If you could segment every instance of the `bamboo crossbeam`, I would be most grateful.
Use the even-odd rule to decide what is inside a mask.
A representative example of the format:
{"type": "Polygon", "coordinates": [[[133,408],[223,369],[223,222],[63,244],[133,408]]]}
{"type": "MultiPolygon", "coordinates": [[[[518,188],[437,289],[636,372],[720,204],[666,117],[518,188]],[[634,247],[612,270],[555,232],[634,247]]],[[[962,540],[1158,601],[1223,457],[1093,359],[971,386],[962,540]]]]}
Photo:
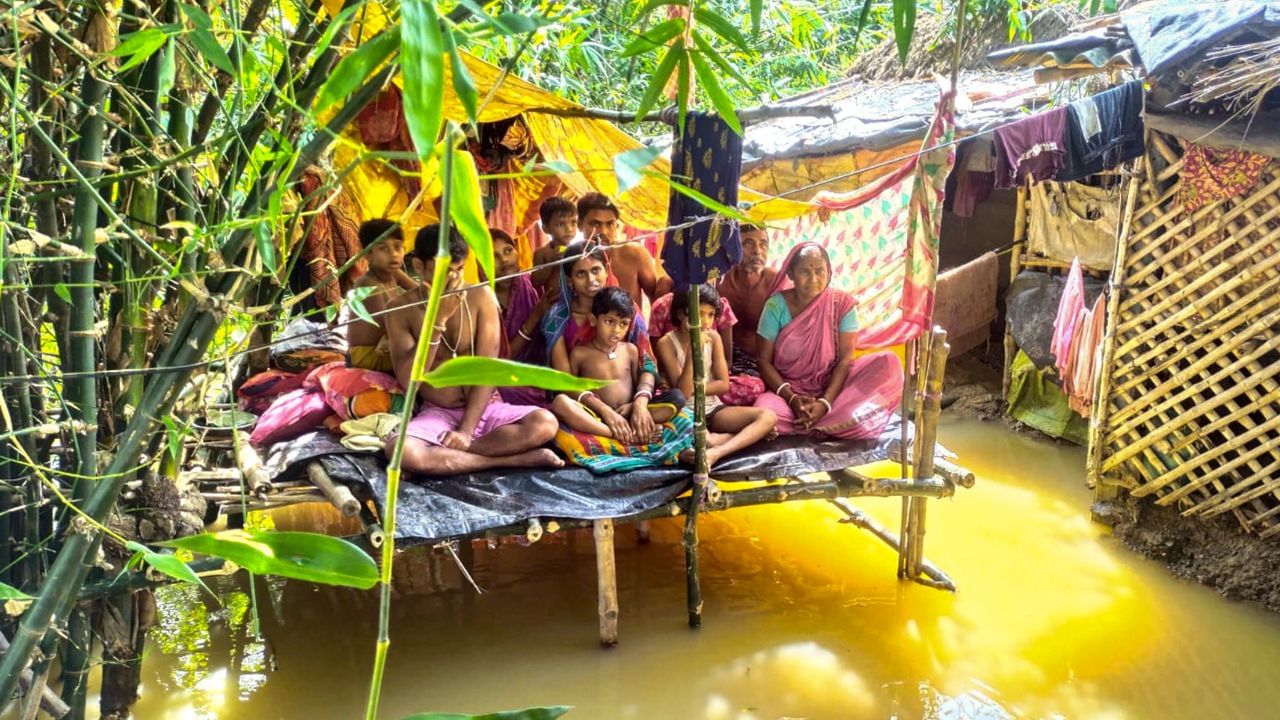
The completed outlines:
{"type": "MultiPolygon", "coordinates": [[[[867,531],[875,537],[883,542],[896,552],[900,552],[900,545],[897,535],[877,522],[863,511],[842,498],[836,498],[828,501],[847,515],[846,519],[841,521],[867,531]]],[[[921,559],[920,568],[925,577],[937,584],[937,587],[953,593],[957,591],[957,587],[952,579],[943,571],[935,565],[927,560],[921,559]]],[[[917,582],[922,579],[916,578],[917,582]]]]}
{"type": "Polygon", "coordinates": [[[265,469],[261,458],[254,447],[246,443],[241,445],[236,455],[238,466],[250,491],[256,495],[263,496],[271,492],[272,486],[269,473],[265,469]]]}
{"type": "Polygon", "coordinates": [[[535,543],[541,540],[545,531],[539,518],[534,517],[528,520],[526,526],[526,530],[524,534],[525,539],[530,543],[535,543]]]}
{"type": "Polygon", "coordinates": [[[363,532],[371,547],[376,550],[381,548],[385,541],[385,534],[383,529],[371,511],[365,503],[361,503],[359,510],[359,518],[361,522],[363,532]]]}
{"type": "Polygon", "coordinates": [[[308,477],[313,484],[318,487],[331,504],[336,508],[346,517],[354,517],[359,513],[360,504],[349,488],[342,484],[335,483],[324,468],[319,462],[310,462],[307,466],[308,477]]]}

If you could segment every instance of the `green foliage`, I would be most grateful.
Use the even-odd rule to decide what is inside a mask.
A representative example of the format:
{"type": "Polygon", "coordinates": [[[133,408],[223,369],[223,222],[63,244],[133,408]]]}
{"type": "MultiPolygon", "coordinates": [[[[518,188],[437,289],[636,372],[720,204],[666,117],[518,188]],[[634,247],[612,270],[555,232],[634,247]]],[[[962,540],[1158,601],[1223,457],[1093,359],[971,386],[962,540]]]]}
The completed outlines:
{"type": "Polygon", "coordinates": [[[646,146],[620,153],[613,158],[613,166],[617,179],[619,195],[639,184],[643,178],[643,171],[650,165],[662,154],[659,148],[646,146]]]}
{"type": "Polygon", "coordinates": [[[447,29],[442,32],[442,37],[448,54],[450,58],[450,73],[454,92],[464,107],[469,121],[474,127],[478,122],[478,94],[474,81],[465,65],[458,50],[454,30],[447,29]]]}
{"type": "Polygon", "coordinates": [[[449,205],[449,216],[475,256],[480,267],[491,281],[495,277],[492,241],[482,206],[478,175],[473,156],[469,152],[454,150],[451,140],[444,145],[445,152],[453,153],[453,159],[449,164],[451,176],[449,180],[452,193],[449,205]]]}
{"type": "Polygon", "coordinates": [[[444,43],[438,15],[433,0],[404,0],[401,5],[401,69],[405,86],[414,90],[404,94],[404,110],[406,121],[418,155],[424,162],[432,156],[443,122],[444,72],[444,43]]]}
{"type": "Polygon", "coordinates": [[[19,600],[28,600],[32,597],[5,583],[0,582],[0,601],[19,600]]]}
{"type": "Polygon", "coordinates": [[[598,389],[609,383],[603,381],[581,378],[546,367],[529,365],[505,359],[469,356],[451,358],[424,375],[422,380],[434,387],[490,386],[495,387],[531,387],[560,392],[575,392],[598,389]]]}
{"type": "Polygon", "coordinates": [[[229,560],[255,574],[272,575],[310,582],[366,589],[373,587],[378,582],[378,570],[372,559],[363,551],[346,540],[316,533],[298,532],[253,532],[241,530],[230,530],[217,533],[207,533],[166,541],[160,545],[229,560]]]}
{"type": "Polygon", "coordinates": [[[895,41],[898,51],[900,62],[905,63],[908,56],[915,25],[917,5],[918,0],[893,0],[893,25],[895,41]]]}
{"type": "Polygon", "coordinates": [[[366,81],[400,46],[400,27],[392,27],[377,35],[341,59],[318,93],[313,108],[314,112],[320,112],[347,96],[366,81]]]}
{"type": "Polygon", "coordinates": [[[187,564],[174,555],[155,553],[145,546],[134,541],[126,542],[126,548],[135,552],[125,567],[131,568],[136,566],[140,563],[144,563],[157,571],[178,581],[198,586],[204,589],[212,595],[211,591],[187,564]]]}
{"type": "Polygon", "coordinates": [[[416,714],[405,718],[402,720],[554,720],[562,716],[571,710],[571,706],[554,706],[550,707],[539,707],[475,715],[469,714],[435,713],[416,714]]]}

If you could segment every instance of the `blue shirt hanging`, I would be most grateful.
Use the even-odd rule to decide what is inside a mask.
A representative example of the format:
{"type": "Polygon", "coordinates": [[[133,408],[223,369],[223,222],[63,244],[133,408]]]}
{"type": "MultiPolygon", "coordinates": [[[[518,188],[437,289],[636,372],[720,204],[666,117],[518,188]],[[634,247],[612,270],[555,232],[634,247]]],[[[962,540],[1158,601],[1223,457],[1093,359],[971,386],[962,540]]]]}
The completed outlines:
{"type": "MultiPolygon", "coordinates": [[[[691,111],[687,114],[683,136],[678,136],[672,152],[672,179],[730,207],[737,207],[742,157],[742,139],[718,114],[691,111]]],[[[717,215],[688,227],[667,231],[661,253],[663,266],[680,290],[692,284],[713,283],[741,259],[742,251],[737,221],[717,215]]],[[[668,226],[676,226],[713,213],[699,202],[673,191],[669,199],[668,226]]]]}

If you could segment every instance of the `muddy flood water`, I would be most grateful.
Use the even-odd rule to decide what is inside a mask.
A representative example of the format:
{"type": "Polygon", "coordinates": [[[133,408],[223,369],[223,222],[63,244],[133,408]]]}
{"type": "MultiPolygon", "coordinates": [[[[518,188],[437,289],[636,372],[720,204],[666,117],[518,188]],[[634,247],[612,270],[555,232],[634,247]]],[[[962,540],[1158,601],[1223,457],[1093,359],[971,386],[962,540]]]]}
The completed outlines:
{"type": "MultiPolygon", "coordinates": [[[[819,502],[734,510],[701,519],[704,627],[687,629],[679,522],[655,522],[651,544],[639,545],[626,525],[617,531],[621,646],[608,651],[597,647],[595,568],[590,531],[551,535],[532,547],[475,548],[472,573],[485,594],[475,595],[448,558],[411,550],[398,562],[392,643],[381,716],[393,719],[424,711],[479,712],[543,704],[574,705],[571,719],[730,720],[789,718],[833,719],[1160,718],[1275,718],[1280,704],[1280,616],[1222,599],[1210,590],[1174,579],[1163,568],[1128,552],[1089,519],[1083,450],[1012,433],[1000,425],[944,418],[939,439],[979,476],[977,485],[953,499],[930,503],[926,555],[953,576],[960,588],[956,596],[895,580],[895,556],[875,538],[839,522],[836,509],[819,502]]],[[[377,622],[377,591],[360,592],[265,580],[255,586],[262,640],[254,635],[249,588],[242,579],[217,582],[221,606],[187,587],[167,587],[158,597],[159,619],[145,658],[137,718],[356,718],[363,714],[377,622]]],[[[275,516],[277,527],[312,528],[332,515],[309,509],[275,516]]],[[[896,528],[899,499],[856,502],[882,522],[896,528]]]]}

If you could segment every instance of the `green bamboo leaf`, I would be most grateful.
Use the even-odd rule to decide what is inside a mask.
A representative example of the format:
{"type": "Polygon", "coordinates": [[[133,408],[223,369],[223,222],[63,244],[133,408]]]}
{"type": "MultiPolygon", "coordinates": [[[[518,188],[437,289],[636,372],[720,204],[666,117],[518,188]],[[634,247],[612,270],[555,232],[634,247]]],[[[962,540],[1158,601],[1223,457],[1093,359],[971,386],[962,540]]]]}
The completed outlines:
{"type": "Polygon", "coordinates": [[[732,101],[721,86],[714,70],[703,58],[700,52],[692,52],[690,57],[698,78],[718,113],[731,128],[739,135],[743,134],[742,128],[732,101]]]}
{"type": "Polygon", "coordinates": [[[270,225],[264,220],[254,224],[254,234],[258,251],[262,260],[264,268],[272,274],[276,272],[278,265],[275,243],[271,235],[270,225]]]}
{"type": "Polygon", "coordinates": [[[377,291],[377,288],[370,286],[366,286],[353,289],[348,295],[347,302],[352,311],[358,318],[375,326],[379,325],[378,321],[371,315],[363,303],[365,299],[377,291]]]}
{"type": "Polygon", "coordinates": [[[871,8],[872,0],[865,0],[859,14],[856,26],[853,43],[856,45],[867,23],[871,8]]]}
{"type": "Polygon", "coordinates": [[[445,29],[441,34],[450,60],[451,78],[454,91],[466,111],[468,120],[474,127],[478,122],[478,94],[474,81],[459,52],[456,43],[456,39],[451,29],[445,29]]]}
{"type": "Polygon", "coordinates": [[[900,59],[900,63],[905,64],[909,51],[915,25],[917,6],[917,0],[893,0],[893,19],[894,35],[900,59]]]}
{"type": "Polygon", "coordinates": [[[19,600],[28,600],[33,599],[32,596],[26,594],[14,587],[4,583],[0,582],[0,601],[19,600]]]}
{"type": "Polygon", "coordinates": [[[482,205],[478,174],[472,155],[468,152],[450,148],[446,151],[454,153],[451,172],[449,215],[461,235],[471,249],[486,278],[495,278],[492,242],[482,205]]]}
{"type": "Polygon", "coordinates": [[[365,0],[356,0],[346,4],[328,24],[324,32],[316,43],[315,47],[311,52],[311,57],[319,57],[328,49],[336,37],[339,31],[346,28],[353,15],[365,5],[365,0]]]}
{"type": "Polygon", "coordinates": [[[445,713],[432,713],[416,714],[405,718],[402,720],[555,720],[571,710],[572,706],[553,706],[549,707],[526,708],[518,710],[489,713],[480,715],[445,713]]]}
{"type": "Polygon", "coordinates": [[[750,11],[753,35],[758,39],[760,35],[760,31],[763,6],[763,0],[750,0],[750,11]]]}
{"type": "Polygon", "coordinates": [[[619,56],[623,58],[635,56],[662,46],[685,30],[686,24],[684,18],[672,18],[657,24],[651,28],[638,34],[636,38],[623,49],[619,56]]]}
{"type": "Polygon", "coordinates": [[[640,183],[643,178],[643,170],[653,163],[661,153],[660,149],[652,147],[644,147],[620,153],[613,158],[613,164],[617,180],[619,196],[640,183]]]}
{"type": "Polygon", "coordinates": [[[400,61],[404,85],[412,90],[404,94],[404,113],[419,158],[424,161],[432,155],[443,121],[444,87],[444,47],[439,20],[433,0],[404,0],[401,4],[401,54],[400,61]]]}
{"type": "Polygon", "coordinates": [[[334,103],[345,98],[362,84],[394,52],[400,47],[400,27],[394,27],[386,30],[362,44],[354,51],[342,58],[337,64],[318,92],[312,109],[316,112],[322,111],[334,103]]]}
{"type": "Polygon", "coordinates": [[[715,12],[700,5],[694,9],[694,16],[698,23],[709,28],[719,36],[737,47],[744,52],[750,52],[750,46],[745,36],[727,19],[715,12]]]}
{"type": "Polygon", "coordinates": [[[115,57],[127,57],[128,59],[117,68],[116,72],[124,72],[144,62],[167,42],[170,34],[160,27],[151,27],[130,34],[114,49],[108,54],[115,57]]]}
{"type": "Polygon", "coordinates": [[[581,378],[546,367],[529,365],[509,360],[477,356],[462,356],[449,359],[421,379],[436,388],[468,386],[501,387],[531,387],[560,392],[577,392],[596,389],[608,385],[608,381],[581,378]]]}
{"type": "Polygon", "coordinates": [[[59,282],[55,284],[53,289],[56,296],[66,303],[70,304],[72,301],[69,287],[64,283],[59,282]]]}
{"type": "Polygon", "coordinates": [[[645,170],[644,175],[659,179],[668,184],[671,189],[702,204],[706,208],[714,212],[745,223],[751,223],[756,222],[739,210],[723,204],[698,191],[677,182],[669,176],[653,170],[645,170]]]}
{"type": "Polygon", "coordinates": [[[181,582],[197,585],[212,593],[205,584],[188,565],[175,556],[153,552],[145,546],[135,541],[126,542],[127,549],[132,550],[136,553],[130,562],[139,559],[159,572],[181,582]]]}
{"type": "Polygon", "coordinates": [[[692,34],[695,44],[699,52],[713,61],[722,71],[731,76],[750,89],[751,84],[733,64],[729,62],[713,48],[703,35],[695,30],[692,34]]]}
{"type": "Polygon", "coordinates": [[[686,52],[682,44],[677,43],[669,47],[654,73],[641,101],[636,115],[637,119],[642,118],[653,108],[677,65],[686,52]]]}
{"type": "Polygon", "coordinates": [[[379,574],[374,559],[346,540],[316,533],[298,532],[270,532],[230,530],[217,533],[205,533],[158,543],[164,546],[229,560],[255,574],[272,575],[323,584],[368,589],[377,583],[379,574]]]}
{"type": "Polygon", "coordinates": [[[237,74],[229,56],[221,45],[209,30],[202,28],[195,28],[188,33],[188,38],[200,54],[211,64],[217,68],[231,75],[237,74]]]}
{"type": "Polygon", "coordinates": [[[187,3],[179,3],[179,8],[183,14],[187,17],[194,27],[207,30],[211,30],[213,25],[211,17],[201,8],[187,3]]]}
{"type": "Polygon", "coordinates": [[[648,0],[641,8],[637,16],[637,20],[642,20],[649,14],[659,7],[664,6],[689,7],[689,0],[648,0]]]}
{"type": "Polygon", "coordinates": [[[493,36],[508,36],[534,32],[553,23],[551,19],[539,16],[529,16],[514,12],[506,11],[494,16],[487,14],[482,6],[474,0],[459,0],[459,4],[469,10],[473,16],[483,24],[484,28],[493,36]]]}
{"type": "Polygon", "coordinates": [[[681,52],[677,69],[677,87],[676,96],[678,112],[677,125],[678,131],[681,137],[684,133],[690,95],[690,60],[688,51],[681,45],[681,52]]]}

